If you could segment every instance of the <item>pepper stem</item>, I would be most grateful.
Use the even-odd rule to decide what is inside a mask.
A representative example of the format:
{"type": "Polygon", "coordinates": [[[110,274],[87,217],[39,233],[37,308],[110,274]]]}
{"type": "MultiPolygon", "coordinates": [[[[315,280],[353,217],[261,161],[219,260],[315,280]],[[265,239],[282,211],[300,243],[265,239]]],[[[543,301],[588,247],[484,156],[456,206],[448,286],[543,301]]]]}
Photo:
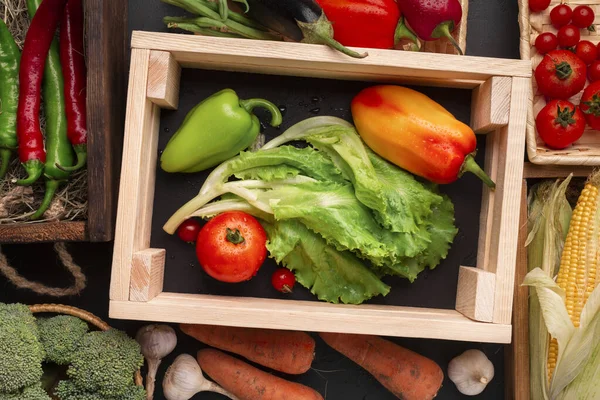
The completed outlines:
{"type": "Polygon", "coordinates": [[[0,150],[0,158],[1,162],[0,167],[0,179],[4,178],[7,172],[9,165],[12,152],[10,149],[3,148],[1,149],[0,150]]]}
{"type": "Polygon", "coordinates": [[[356,58],[364,58],[368,56],[368,53],[359,53],[344,46],[333,38],[334,30],[331,23],[323,13],[317,22],[303,23],[305,22],[296,21],[303,33],[304,38],[301,42],[316,44],[324,44],[349,56],[356,58]]]}
{"type": "Polygon", "coordinates": [[[405,39],[409,39],[412,43],[411,50],[418,51],[420,50],[420,45],[418,39],[416,35],[413,31],[409,29],[405,22],[405,18],[402,16],[400,19],[395,32],[394,39],[394,45],[398,44],[400,40],[405,39]]]}
{"type": "Polygon", "coordinates": [[[250,113],[253,113],[254,108],[259,107],[267,109],[271,113],[271,118],[270,125],[274,127],[280,126],[283,121],[283,117],[278,107],[273,103],[263,99],[253,98],[255,99],[239,100],[240,105],[250,113]]]}
{"type": "Polygon", "coordinates": [[[492,180],[485,172],[476,162],[472,154],[466,156],[459,175],[460,176],[466,172],[470,172],[474,174],[484,182],[490,189],[495,190],[496,184],[492,180]]]}
{"type": "Polygon", "coordinates": [[[22,163],[23,168],[27,171],[28,177],[17,181],[16,184],[20,186],[30,186],[38,180],[41,176],[44,170],[44,164],[39,160],[32,160],[22,163]]]}
{"type": "Polygon", "coordinates": [[[87,161],[87,152],[86,145],[75,145],[74,148],[77,158],[77,163],[73,166],[62,166],[56,163],[56,167],[61,170],[67,172],[73,172],[78,170],[82,168],[86,165],[87,161]]]}
{"type": "Polygon", "coordinates": [[[460,47],[451,33],[454,29],[455,26],[453,21],[447,21],[438,25],[432,33],[431,37],[438,39],[444,37],[448,39],[455,48],[456,48],[460,55],[464,55],[463,51],[460,47]]]}
{"type": "Polygon", "coordinates": [[[245,240],[244,238],[239,230],[240,229],[235,229],[235,231],[229,228],[227,228],[226,239],[233,244],[237,245],[242,243],[246,241],[245,240]]]}
{"type": "Polygon", "coordinates": [[[55,194],[59,186],[61,181],[51,179],[47,179],[45,186],[46,188],[44,198],[40,207],[36,212],[31,218],[33,220],[39,219],[47,211],[51,204],[55,194]]]}

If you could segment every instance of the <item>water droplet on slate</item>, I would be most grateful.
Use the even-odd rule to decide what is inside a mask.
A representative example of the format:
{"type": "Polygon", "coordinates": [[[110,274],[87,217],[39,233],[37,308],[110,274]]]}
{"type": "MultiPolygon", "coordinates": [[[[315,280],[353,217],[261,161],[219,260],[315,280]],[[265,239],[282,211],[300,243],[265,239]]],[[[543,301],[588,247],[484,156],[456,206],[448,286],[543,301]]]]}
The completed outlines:
{"type": "Polygon", "coordinates": [[[170,131],[171,130],[167,127],[165,127],[164,130],[164,132],[169,133],[170,131]]]}
{"type": "Polygon", "coordinates": [[[260,123],[261,127],[261,131],[264,131],[267,127],[265,123],[263,122],[260,123]]]}
{"type": "Polygon", "coordinates": [[[170,257],[171,260],[174,260],[175,258],[174,254],[173,256],[172,254],[170,257]]]}
{"type": "Polygon", "coordinates": [[[314,103],[320,102],[318,101],[320,100],[319,97],[315,96],[311,98],[311,102],[314,103]]]}
{"type": "Polygon", "coordinates": [[[316,107],[318,108],[314,108],[310,110],[311,113],[316,114],[320,113],[320,108],[316,107]]]}
{"type": "Polygon", "coordinates": [[[287,111],[287,107],[285,105],[281,105],[278,107],[280,111],[283,114],[281,115],[285,115],[286,111],[287,111]]]}

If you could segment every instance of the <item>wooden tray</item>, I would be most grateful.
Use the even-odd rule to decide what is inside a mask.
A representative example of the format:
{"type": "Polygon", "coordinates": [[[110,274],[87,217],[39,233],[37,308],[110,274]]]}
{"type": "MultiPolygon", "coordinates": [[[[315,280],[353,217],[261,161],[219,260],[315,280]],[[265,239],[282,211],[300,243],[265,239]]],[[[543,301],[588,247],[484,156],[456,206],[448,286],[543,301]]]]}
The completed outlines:
{"type": "MultiPolygon", "coordinates": [[[[547,147],[537,134],[535,126],[535,117],[546,104],[545,98],[537,92],[537,85],[534,78],[532,78],[533,94],[529,112],[527,128],[527,151],[529,159],[533,164],[578,165],[596,166],[600,165],[600,132],[587,128],[581,139],[568,148],[561,150],[554,150],[547,147]]],[[[520,46],[521,58],[525,60],[532,60],[532,68],[535,69],[543,57],[535,50],[534,43],[538,35],[543,32],[558,32],[550,23],[550,10],[562,2],[558,0],[552,0],[549,8],[542,13],[531,13],[529,9],[529,0],[519,0],[519,21],[521,29],[521,41],[520,46]]],[[[595,24],[600,23],[600,0],[576,0],[567,2],[573,7],[584,4],[591,6],[596,14],[595,24]]],[[[590,32],[582,30],[582,38],[595,43],[600,42],[599,32],[590,32]]],[[[580,104],[581,92],[570,100],[576,105],[580,104]]]]}
{"type": "Polygon", "coordinates": [[[531,71],[528,63],[522,61],[369,49],[369,58],[355,60],[318,45],[268,42],[140,32],[133,33],[124,153],[110,294],[110,317],[114,318],[212,324],[315,331],[326,331],[503,343],[510,343],[513,292],[522,174],[522,157],[531,71]],[[368,305],[355,306],[335,305],[315,302],[172,293],[163,292],[165,249],[150,248],[153,201],[157,164],[159,127],[161,108],[174,109],[178,106],[181,67],[348,80],[386,81],[472,89],[472,127],[479,133],[487,133],[485,168],[498,185],[495,193],[484,188],[480,224],[477,268],[461,267],[455,310],[368,305]]]}
{"type": "Polygon", "coordinates": [[[119,173],[125,112],[126,64],[126,48],[128,3],[124,1],[94,0],[86,0],[84,4],[85,8],[87,40],[88,55],[86,60],[88,69],[87,90],[88,156],[88,221],[69,221],[0,225],[0,243],[21,243],[67,241],[88,241],[96,242],[109,241],[113,239],[116,210],[117,186],[119,173]]]}
{"type": "MultiPolygon", "coordinates": [[[[527,193],[527,181],[523,180],[523,184],[518,253],[515,280],[516,288],[514,298],[513,327],[513,339],[511,345],[506,348],[505,357],[506,384],[505,399],[510,400],[530,400],[530,393],[529,338],[528,326],[529,322],[529,288],[520,286],[528,270],[525,242],[528,234],[527,229],[528,210],[527,193]]],[[[578,167],[538,165],[526,163],[524,169],[524,179],[542,179],[565,178],[572,173],[576,177],[587,177],[593,171],[592,167],[578,167]]]]}

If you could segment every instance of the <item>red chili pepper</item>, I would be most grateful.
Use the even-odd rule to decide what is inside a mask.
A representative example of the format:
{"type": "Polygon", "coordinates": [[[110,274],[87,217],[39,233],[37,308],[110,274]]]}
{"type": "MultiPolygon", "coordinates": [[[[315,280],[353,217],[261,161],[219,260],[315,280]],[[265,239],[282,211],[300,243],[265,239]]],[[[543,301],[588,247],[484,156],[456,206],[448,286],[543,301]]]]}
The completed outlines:
{"type": "Polygon", "coordinates": [[[321,6],[327,17],[334,25],[334,38],[345,46],[391,49],[395,46],[395,42],[402,38],[407,38],[416,42],[416,35],[406,27],[401,19],[401,14],[395,0],[317,0],[317,3],[321,6]],[[394,40],[397,32],[399,37],[394,40]]]}
{"type": "Polygon", "coordinates": [[[57,166],[66,171],[74,171],[80,169],[86,164],[87,156],[86,96],[86,68],[84,54],[84,18],[82,0],[68,0],[61,25],[60,34],[60,55],[65,85],[67,126],[67,134],[77,156],[77,163],[73,166],[57,166]]]}
{"type": "Polygon", "coordinates": [[[45,65],[50,46],[61,18],[67,0],[43,0],[31,23],[27,33],[22,53],[19,78],[20,88],[20,93],[17,118],[18,149],[20,160],[28,174],[27,178],[16,182],[20,185],[31,185],[42,175],[46,158],[39,116],[41,97],[41,88],[45,65]]]}

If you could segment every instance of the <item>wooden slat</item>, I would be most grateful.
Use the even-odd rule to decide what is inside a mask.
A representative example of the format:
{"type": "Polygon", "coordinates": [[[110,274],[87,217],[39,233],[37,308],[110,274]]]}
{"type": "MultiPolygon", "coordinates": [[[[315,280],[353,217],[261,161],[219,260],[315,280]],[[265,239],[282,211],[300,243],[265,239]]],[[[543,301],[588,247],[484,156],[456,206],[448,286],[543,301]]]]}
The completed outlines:
{"type": "Polygon", "coordinates": [[[465,341],[501,343],[509,343],[511,338],[511,324],[491,324],[472,321],[454,310],[442,310],[389,306],[362,305],[358,306],[329,304],[320,302],[228,297],[190,294],[162,293],[150,301],[145,303],[111,300],[109,312],[111,318],[158,321],[163,322],[212,324],[217,325],[290,330],[338,332],[465,341]]]}
{"type": "Polygon", "coordinates": [[[548,165],[538,165],[530,163],[525,163],[524,168],[524,178],[564,178],[573,173],[574,176],[579,177],[588,177],[593,171],[593,167],[587,166],[570,166],[548,165]]]}
{"type": "Polygon", "coordinates": [[[495,276],[493,273],[477,268],[460,266],[455,309],[465,316],[473,320],[483,322],[492,322],[493,316],[495,296],[495,276]]]}
{"type": "Polygon", "coordinates": [[[473,92],[471,119],[471,127],[477,133],[487,133],[495,130],[508,124],[510,107],[512,83],[512,79],[508,77],[492,77],[476,88],[473,92]]]}
{"type": "Polygon", "coordinates": [[[530,375],[529,352],[529,330],[528,303],[529,291],[528,287],[521,286],[528,269],[527,262],[527,251],[525,245],[528,234],[527,182],[524,180],[522,184],[519,235],[517,254],[517,263],[515,277],[515,287],[512,324],[513,330],[513,337],[511,345],[505,348],[505,365],[507,386],[505,390],[505,400],[530,400],[530,384],[529,379],[530,375]]]}
{"type": "Polygon", "coordinates": [[[509,76],[530,77],[532,73],[530,65],[527,61],[411,52],[405,52],[371,49],[357,49],[361,51],[368,51],[369,55],[366,59],[354,59],[321,45],[317,45],[236,39],[213,38],[191,35],[182,35],[133,31],[132,47],[156,50],[170,51],[183,67],[214,68],[273,74],[336,78],[341,79],[358,78],[369,80],[371,76],[387,76],[391,78],[401,76],[446,79],[460,79],[485,81],[493,76],[509,76]]]}
{"type": "Polygon", "coordinates": [[[179,100],[179,95],[181,72],[181,67],[169,52],[159,51],[151,51],[150,56],[149,74],[148,78],[147,97],[155,104],[162,108],[170,109],[174,110],[178,108],[179,100]]]}
{"type": "Polygon", "coordinates": [[[89,239],[94,242],[110,241],[113,237],[116,212],[124,120],[125,120],[126,82],[127,24],[127,1],[85,0],[87,48],[87,64],[88,68],[87,83],[88,164],[88,217],[89,239]]]}
{"type": "Polygon", "coordinates": [[[494,323],[509,324],[511,320],[515,273],[515,269],[519,223],[519,211],[521,203],[521,188],[523,173],[523,151],[525,144],[525,135],[527,112],[527,106],[530,90],[530,81],[525,78],[513,78],[513,84],[511,102],[511,113],[508,127],[500,129],[499,164],[497,182],[498,186],[494,194],[493,218],[498,221],[492,227],[490,251],[488,257],[488,269],[496,274],[496,298],[494,308],[494,323]]]}
{"type": "Polygon", "coordinates": [[[110,298],[117,300],[129,300],[130,277],[134,253],[149,248],[150,241],[151,223],[156,170],[160,109],[146,97],[150,50],[146,50],[132,49],[127,112],[118,214],[111,280],[110,298]]]}
{"type": "Polygon", "coordinates": [[[0,225],[0,244],[21,243],[52,242],[76,242],[88,240],[87,222],[79,221],[63,221],[61,222],[33,223],[29,224],[20,224],[0,225]]]}

